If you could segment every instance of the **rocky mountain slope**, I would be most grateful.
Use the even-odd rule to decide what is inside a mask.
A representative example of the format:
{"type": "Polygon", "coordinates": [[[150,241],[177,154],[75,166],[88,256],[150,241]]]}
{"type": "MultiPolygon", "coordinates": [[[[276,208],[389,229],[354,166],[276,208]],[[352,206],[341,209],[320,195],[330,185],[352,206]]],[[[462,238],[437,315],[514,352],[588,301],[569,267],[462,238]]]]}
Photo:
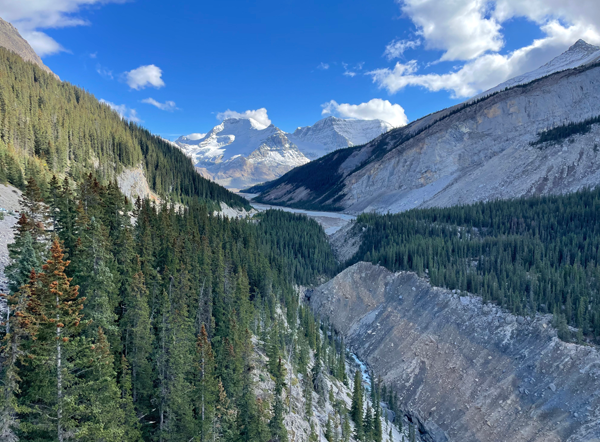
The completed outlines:
{"type": "Polygon", "coordinates": [[[345,120],[333,117],[328,117],[311,126],[299,128],[292,134],[286,133],[272,124],[267,127],[253,119],[237,118],[226,119],[206,134],[196,133],[178,138],[175,143],[192,161],[202,175],[230,188],[239,189],[279,178],[290,170],[337,149],[364,144],[393,127],[389,123],[379,120],[345,120]]]}
{"type": "MultiPolygon", "coordinates": [[[[560,60],[580,60],[593,63],[559,72],[427,116],[404,127],[393,130],[363,146],[341,150],[289,172],[284,177],[252,190],[254,194],[260,192],[259,202],[300,207],[342,210],[352,213],[367,211],[398,212],[418,207],[445,206],[504,198],[570,192],[586,186],[596,186],[600,181],[598,146],[600,139],[600,126],[592,125],[589,132],[542,145],[532,146],[542,131],[572,122],[577,123],[600,115],[600,65],[594,62],[594,50],[582,48],[583,43],[577,43],[550,66],[569,67],[560,60]],[[592,54],[580,57],[581,53],[592,54]]],[[[539,72],[552,72],[551,68],[539,72]]]]}
{"type": "Polygon", "coordinates": [[[314,160],[335,150],[360,145],[365,144],[382,134],[387,132],[393,128],[391,124],[382,120],[346,120],[331,116],[319,121],[312,126],[299,127],[292,134],[288,134],[288,138],[298,146],[299,148],[309,159],[314,160]]]}
{"type": "Polygon", "coordinates": [[[600,441],[600,354],[597,348],[564,343],[557,338],[549,315],[524,318],[514,316],[471,295],[431,287],[427,281],[407,272],[392,273],[381,267],[359,262],[309,294],[311,305],[315,311],[328,316],[360,358],[398,392],[406,415],[418,424],[424,440],[435,441],[487,442],[500,441],[525,442],[600,441]]]}
{"type": "Polygon", "coordinates": [[[56,76],[42,61],[35,51],[31,47],[26,40],[22,38],[17,29],[10,23],[0,18],[0,46],[4,47],[14,52],[26,61],[37,64],[41,68],[47,72],[56,76]]]}

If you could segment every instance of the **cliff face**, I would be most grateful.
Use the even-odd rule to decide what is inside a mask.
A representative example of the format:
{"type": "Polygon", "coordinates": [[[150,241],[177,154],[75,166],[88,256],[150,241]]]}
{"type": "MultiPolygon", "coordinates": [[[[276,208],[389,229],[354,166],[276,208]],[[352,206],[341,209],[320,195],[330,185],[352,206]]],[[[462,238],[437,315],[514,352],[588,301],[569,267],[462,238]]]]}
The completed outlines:
{"type": "Polygon", "coordinates": [[[325,157],[303,168],[302,173],[291,173],[266,186],[260,198],[265,203],[304,206],[313,208],[335,206],[349,213],[372,211],[396,213],[418,207],[444,206],[515,197],[570,192],[600,183],[598,147],[600,143],[600,125],[594,125],[589,133],[572,137],[557,144],[533,147],[529,143],[538,139],[538,132],[570,122],[579,122],[600,115],[600,66],[593,65],[557,73],[531,83],[500,92],[481,101],[440,111],[404,127],[389,132],[362,147],[345,152],[337,150],[338,159],[325,157]]]}
{"type": "Polygon", "coordinates": [[[42,61],[35,51],[31,47],[21,36],[16,28],[10,23],[0,18],[0,46],[4,47],[14,52],[26,61],[34,63],[47,72],[53,74],[58,78],[42,61]]]}
{"type": "Polygon", "coordinates": [[[392,273],[381,267],[359,262],[309,294],[312,308],[320,314],[328,316],[360,358],[399,393],[406,414],[419,423],[425,440],[473,442],[507,441],[516,442],[600,441],[600,352],[595,348],[565,343],[558,339],[547,315],[530,318],[515,317],[490,304],[483,304],[480,298],[453,293],[448,290],[431,287],[427,281],[409,272],[392,273]]]}

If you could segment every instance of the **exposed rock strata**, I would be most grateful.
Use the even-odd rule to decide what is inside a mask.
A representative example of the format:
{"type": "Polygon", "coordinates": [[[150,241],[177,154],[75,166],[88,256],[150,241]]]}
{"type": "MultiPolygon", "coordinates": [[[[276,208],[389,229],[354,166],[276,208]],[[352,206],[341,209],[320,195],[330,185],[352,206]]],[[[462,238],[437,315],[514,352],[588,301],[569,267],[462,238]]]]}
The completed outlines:
{"type": "Polygon", "coordinates": [[[317,160],[305,177],[287,175],[276,181],[262,193],[260,202],[312,208],[335,206],[349,213],[376,211],[395,213],[419,207],[440,207],[484,201],[535,195],[560,194],[600,184],[600,125],[595,125],[589,134],[574,136],[558,144],[535,147],[530,146],[540,131],[570,122],[579,122],[600,115],[600,64],[561,72],[528,84],[503,91],[462,109],[458,106],[427,116],[405,127],[393,130],[349,154],[347,158],[335,166],[338,174],[323,191],[313,181],[336,173],[325,160],[317,160]]]}
{"type": "Polygon", "coordinates": [[[453,293],[449,290],[431,287],[428,282],[409,272],[392,273],[384,268],[365,263],[357,263],[311,293],[311,305],[315,311],[328,316],[357,354],[399,392],[405,412],[419,422],[421,430],[430,440],[472,442],[510,441],[517,442],[600,441],[600,352],[596,348],[565,343],[558,339],[547,315],[530,318],[516,317],[491,304],[483,304],[480,298],[453,293]]]}

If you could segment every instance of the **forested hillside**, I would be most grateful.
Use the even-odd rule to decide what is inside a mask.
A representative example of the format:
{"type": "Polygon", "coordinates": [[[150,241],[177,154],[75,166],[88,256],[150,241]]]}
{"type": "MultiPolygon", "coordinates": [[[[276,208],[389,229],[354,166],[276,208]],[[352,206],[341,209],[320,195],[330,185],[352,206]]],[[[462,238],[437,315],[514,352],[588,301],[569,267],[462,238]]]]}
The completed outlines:
{"type": "Polygon", "coordinates": [[[317,388],[321,370],[345,380],[343,343],[327,328],[323,334],[311,311],[300,305],[293,283],[313,283],[319,275],[331,276],[334,260],[318,225],[304,217],[286,213],[266,214],[257,223],[211,216],[206,206],[193,203],[180,213],[166,204],[159,208],[141,199],[131,206],[113,183],[104,186],[90,174],[76,183],[68,178],[39,183],[31,177],[26,184],[15,242],[9,249],[13,263],[7,270],[11,288],[8,298],[10,310],[8,322],[2,322],[2,394],[0,398],[0,433],[3,441],[29,440],[132,441],[248,441],[287,440],[282,395],[287,377],[281,361],[291,358],[293,370],[316,382],[307,382],[307,392],[317,388]],[[253,341],[265,346],[270,376],[276,381],[275,396],[267,402],[254,395],[253,341]],[[285,240],[291,229],[301,238],[310,237],[319,255],[285,240]]]}
{"type": "Polygon", "coordinates": [[[429,278],[433,285],[482,295],[484,300],[493,301],[519,315],[528,315],[536,312],[553,313],[562,339],[572,339],[566,324],[578,327],[580,341],[586,335],[599,340],[600,334],[600,189],[581,191],[571,195],[501,201],[439,209],[414,210],[395,215],[382,215],[364,214],[358,217],[356,229],[367,227],[362,234],[363,242],[351,263],[362,260],[378,263],[393,271],[411,270],[429,278]]]}
{"type": "Polygon", "coordinates": [[[47,181],[54,173],[61,176],[68,175],[77,181],[91,171],[101,183],[106,184],[122,172],[123,168],[142,167],[150,186],[158,195],[171,201],[187,203],[199,199],[207,201],[222,201],[231,206],[249,207],[246,201],[198,175],[189,159],[178,149],[134,123],[125,121],[107,105],[100,102],[91,94],[80,88],[59,80],[36,65],[24,61],[17,55],[0,47],[0,182],[23,188],[28,176],[44,176],[47,181]]]}

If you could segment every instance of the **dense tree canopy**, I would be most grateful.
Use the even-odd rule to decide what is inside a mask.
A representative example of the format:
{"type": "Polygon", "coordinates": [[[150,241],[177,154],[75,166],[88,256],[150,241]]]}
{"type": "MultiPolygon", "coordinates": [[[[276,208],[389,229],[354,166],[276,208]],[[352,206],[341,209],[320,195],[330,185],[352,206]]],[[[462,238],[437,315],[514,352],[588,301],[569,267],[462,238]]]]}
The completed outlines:
{"type": "MultiPolygon", "coordinates": [[[[428,277],[433,285],[466,291],[480,295],[520,315],[532,314],[536,312],[555,313],[558,326],[563,321],[580,329],[582,334],[600,338],[600,189],[583,191],[570,195],[527,198],[437,209],[415,210],[395,215],[361,215],[357,221],[358,226],[367,226],[360,249],[351,262],[363,260],[381,264],[394,271],[411,270],[428,277]]],[[[566,339],[568,334],[563,324],[561,332],[566,339]]]]}
{"type": "Polygon", "coordinates": [[[197,174],[190,160],[174,146],[132,122],[127,122],[107,105],[99,101],[91,94],[80,88],[59,80],[34,64],[23,61],[18,55],[0,47],[0,182],[23,188],[27,177],[36,176],[68,175],[77,180],[91,171],[103,185],[114,180],[125,168],[142,167],[152,190],[162,197],[172,201],[187,203],[199,199],[212,202],[221,200],[232,206],[248,206],[245,200],[197,174]]]}

